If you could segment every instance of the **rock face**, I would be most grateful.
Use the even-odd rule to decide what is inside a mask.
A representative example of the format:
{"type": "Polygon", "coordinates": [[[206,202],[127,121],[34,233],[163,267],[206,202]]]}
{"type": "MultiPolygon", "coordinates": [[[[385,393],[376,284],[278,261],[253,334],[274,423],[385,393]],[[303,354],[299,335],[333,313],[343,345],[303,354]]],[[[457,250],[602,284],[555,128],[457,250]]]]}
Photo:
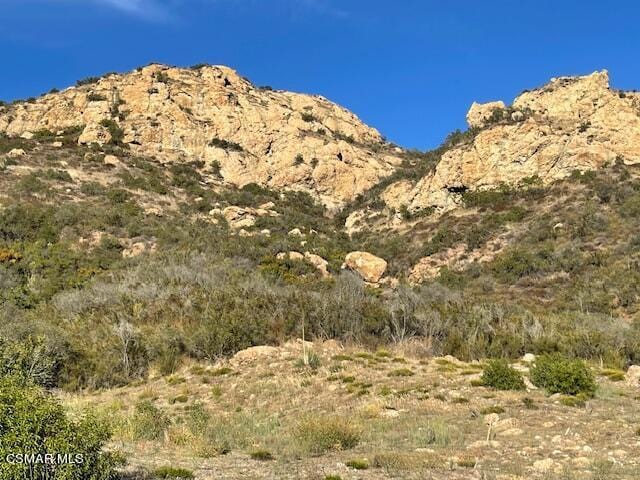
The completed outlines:
{"type": "Polygon", "coordinates": [[[361,252],[357,251],[347,254],[343,267],[359,274],[365,282],[374,283],[378,283],[386,271],[387,263],[385,260],[367,252],[361,252]]]}
{"type": "Polygon", "coordinates": [[[252,183],[273,187],[308,191],[329,207],[338,207],[374,185],[381,178],[391,173],[400,160],[384,141],[377,131],[363,124],[356,116],[322,97],[258,88],[228,67],[210,66],[194,69],[181,69],[152,64],[125,75],[108,75],[92,83],[46,95],[34,101],[0,107],[0,132],[18,136],[45,129],[53,131],[82,126],[79,142],[104,144],[114,140],[127,144],[134,154],[154,156],[163,161],[203,161],[208,165],[219,165],[221,175],[225,181],[240,187],[252,183]]]}
{"type": "Polygon", "coordinates": [[[472,129],[462,141],[445,153],[434,171],[415,183],[392,184],[382,196],[391,206],[404,205],[413,211],[435,206],[440,211],[452,209],[460,203],[461,193],[467,190],[491,190],[503,184],[515,186],[532,179],[547,183],[567,177],[575,170],[591,170],[610,165],[617,161],[633,164],[640,162],[640,94],[615,91],[610,88],[608,72],[604,71],[581,77],[566,77],[555,79],[541,89],[525,92],[516,99],[511,107],[505,107],[499,101],[484,105],[473,104],[467,118],[472,129]]]}
{"type": "Polygon", "coordinates": [[[483,128],[491,122],[493,116],[496,115],[505,110],[506,107],[503,101],[498,101],[481,104],[474,102],[471,107],[466,117],[468,125],[472,128],[483,128]]]}

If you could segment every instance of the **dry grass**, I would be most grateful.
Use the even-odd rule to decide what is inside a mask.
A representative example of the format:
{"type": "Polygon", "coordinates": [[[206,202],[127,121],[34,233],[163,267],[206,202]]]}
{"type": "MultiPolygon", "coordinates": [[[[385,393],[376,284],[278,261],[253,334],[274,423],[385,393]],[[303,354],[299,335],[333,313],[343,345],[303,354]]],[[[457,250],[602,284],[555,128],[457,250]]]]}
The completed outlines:
{"type": "MultiPolygon", "coordinates": [[[[335,346],[314,345],[322,364],[317,370],[298,370],[293,363],[300,357],[300,344],[292,343],[281,348],[281,356],[237,363],[232,360],[222,365],[189,365],[170,378],[184,378],[178,383],[159,376],[141,385],[65,398],[77,413],[89,404],[97,405],[104,416],[110,419],[116,433],[114,445],[124,449],[133,463],[150,469],[174,460],[203,479],[211,479],[211,469],[227,473],[225,478],[244,478],[239,469],[253,458],[250,469],[254,478],[297,478],[313,480],[332,475],[351,480],[355,471],[364,479],[405,478],[463,479],[469,471],[525,474],[533,480],[548,478],[530,469],[535,461],[553,457],[559,471],[574,471],[577,478],[593,466],[576,467],[572,459],[579,456],[596,461],[595,453],[581,453],[586,445],[596,452],[609,447],[607,432],[617,432],[621,448],[629,452],[615,472],[618,479],[631,480],[639,470],[638,459],[626,445],[638,444],[636,433],[640,425],[639,399],[624,390],[624,384],[600,377],[602,395],[590,401],[589,412],[579,406],[565,406],[562,399],[548,398],[542,391],[502,392],[469,385],[467,370],[478,371],[477,365],[456,363],[446,359],[429,360],[404,356],[403,367],[415,373],[411,376],[389,375],[398,369],[398,362],[371,362],[371,358],[394,359],[394,352],[367,352],[357,349],[337,350],[335,346]],[[135,405],[149,401],[157,410],[153,416],[170,420],[160,433],[153,423],[150,433],[143,429],[135,405]],[[483,447],[488,432],[483,416],[494,412],[510,424],[493,431],[494,447],[483,447]],[[171,402],[187,391],[187,403],[171,402]],[[233,370],[233,374],[207,375],[221,369],[233,370]],[[438,371],[442,366],[453,366],[456,373],[438,371]],[[552,451],[562,450],[567,456],[555,458],[552,451]],[[509,428],[516,428],[522,433],[502,434],[509,428]],[[202,384],[202,375],[212,378],[212,383],[202,384]],[[343,367],[336,376],[335,361],[343,367]],[[319,478],[310,472],[325,472],[319,478]],[[368,469],[355,470],[366,463],[368,469]]],[[[599,470],[606,470],[606,464],[597,463],[599,470]]]]}

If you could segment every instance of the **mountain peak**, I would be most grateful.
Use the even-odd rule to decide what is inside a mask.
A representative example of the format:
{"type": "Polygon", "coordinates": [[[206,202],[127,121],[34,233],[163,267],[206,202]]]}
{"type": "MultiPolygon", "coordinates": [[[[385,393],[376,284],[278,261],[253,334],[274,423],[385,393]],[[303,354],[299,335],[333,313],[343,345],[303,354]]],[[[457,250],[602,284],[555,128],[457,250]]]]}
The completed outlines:
{"type": "Polygon", "coordinates": [[[228,66],[199,66],[188,69],[152,64],[125,74],[108,74],[102,77],[82,80],[74,87],[26,102],[18,102],[0,109],[0,131],[16,136],[41,130],[56,131],[72,127],[83,128],[79,141],[83,145],[117,143],[129,149],[133,154],[153,156],[163,161],[195,161],[219,165],[221,174],[226,182],[240,187],[252,183],[273,187],[307,191],[330,207],[338,207],[366,190],[392,171],[399,162],[398,151],[386,143],[377,131],[361,122],[354,114],[322,97],[274,90],[268,87],[257,87],[228,66]]]}

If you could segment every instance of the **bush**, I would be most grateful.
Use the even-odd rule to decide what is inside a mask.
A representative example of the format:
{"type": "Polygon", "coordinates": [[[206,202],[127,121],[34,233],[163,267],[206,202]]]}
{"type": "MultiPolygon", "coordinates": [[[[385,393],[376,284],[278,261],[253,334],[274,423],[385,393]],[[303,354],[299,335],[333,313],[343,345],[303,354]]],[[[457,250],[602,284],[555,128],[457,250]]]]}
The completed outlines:
{"type": "Polygon", "coordinates": [[[110,144],[116,145],[120,145],[124,137],[124,131],[118,124],[118,123],[111,119],[103,119],[100,124],[107,129],[111,137],[110,144]]]}
{"type": "Polygon", "coordinates": [[[558,354],[546,355],[537,358],[530,372],[530,377],[533,384],[539,387],[545,388],[551,394],[558,393],[568,395],[575,395],[582,394],[592,398],[597,388],[594,375],[582,360],[565,358],[558,354]]]}
{"type": "MultiPolygon", "coordinates": [[[[450,428],[451,428],[449,424],[440,419],[434,419],[419,429],[420,436],[419,441],[421,447],[433,446],[434,445],[442,447],[448,446],[452,441],[450,428]]],[[[443,395],[440,399],[444,401],[443,395]]],[[[439,398],[437,394],[435,398],[439,398]]]]}
{"type": "Polygon", "coordinates": [[[250,452],[250,457],[255,460],[264,461],[269,461],[274,459],[274,457],[272,453],[267,450],[262,449],[258,449],[250,452]]]}
{"type": "Polygon", "coordinates": [[[100,77],[90,76],[92,77],[87,77],[83,79],[78,80],[76,83],[77,86],[83,86],[97,83],[100,79],[100,77]]]}
{"type": "Polygon", "coordinates": [[[511,367],[506,360],[495,360],[488,363],[483,372],[482,379],[484,385],[500,390],[522,390],[526,387],[520,373],[511,367]]]}
{"type": "Polygon", "coordinates": [[[163,479],[173,480],[180,479],[191,479],[195,478],[193,473],[190,470],[182,468],[177,468],[169,466],[164,466],[156,469],[153,473],[156,478],[163,479]]]}
{"type": "Polygon", "coordinates": [[[212,147],[220,148],[227,151],[232,151],[241,152],[245,149],[237,143],[230,141],[222,139],[217,138],[213,138],[208,144],[212,147]]]}
{"type": "Polygon", "coordinates": [[[0,459],[0,477],[4,480],[22,480],[26,478],[46,478],[58,480],[107,480],[115,477],[114,469],[119,462],[117,455],[102,450],[110,435],[109,430],[91,415],[75,421],[67,417],[61,405],[51,396],[43,392],[40,388],[11,376],[0,378],[0,459]],[[11,454],[39,455],[54,454],[57,465],[39,463],[10,463],[4,460],[11,454]]]}
{"type": "Polygon", "coordinates": [[[345,462],[346,466],[356,470],[365,470],[369,468],[369,462],[365,459],[356,459],[345,462]]]}
{"type": "Polygon", "coordinates": [[[53,380],[55,375],[55,360],[49,351],[43,338],[29,338],[21,342],[10,342],[0,337],[0,377],[7,376],[13,376],[21,379],[28,383],[38,384],[44,386],[51,386],[53,380]]]}
{"type": "Polygon", "coordinates": [[[360,442],[360,430],[353,423],[350,419],[339,417],[307,417],[298,424],[295,434],[297,439],[305,450],[313,454],[318,455],[333,449],[344,450],[353,448],[360,442]]]}
{"type": "Polygon", "coordinates": [[[164,434],[165,429],[169,426],[169,419],[150,401],[146,400],[140,402],[136,405],[131,424],[133,437],[138,440],[159,440],[164,434]]]}

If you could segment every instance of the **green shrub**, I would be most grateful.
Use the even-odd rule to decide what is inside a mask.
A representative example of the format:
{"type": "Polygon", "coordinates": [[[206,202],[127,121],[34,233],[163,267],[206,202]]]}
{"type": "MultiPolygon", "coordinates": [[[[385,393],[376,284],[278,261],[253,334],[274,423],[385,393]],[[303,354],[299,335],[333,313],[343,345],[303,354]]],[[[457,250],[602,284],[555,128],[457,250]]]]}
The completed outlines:
{"type": "Polygon", "coordinates": [[[310,416],[300,421],[296,428],[295,436],[305,450],[312,454],[318,455],[333,449],[344,450],[353,448],[360,442],[360,429],[349,419],[342,417],[312,417],[310,416]]]}
{"type": "Polygon", "coordinates": [[[99,123],[107,129],[111,137],[109,143],[115,145],[121,145],[122,141],[124,137],[124,130],[119,126],[117,122],[111,119],[104,119],[99,123]]]}
{"type": "Polygon", "coordinates": [[[90,102],[106,101],[107,99],[104,95],[92,92],[87,95],[87,101],[90,102]]]}
{"type": "Polygon", "coordinates": [[[482,376],[482,380],[485,385],[500,390],[521,390],[525,388],[525,385],[521,375],[518,371],[511,367],[506,360],[494,360],[489,362],[485,368],[482,376]]]}
{"type": "MultiPolygon", "coordinates": [[[[433,445],[443,447],[447,446],[452,442],[451,428],[447,423],[440,419],[435,419],[418,429],[420,446],[425,447],[433,445]]],[[[434,396],[444,401],[444,396],[441,394],[434,396]]]]}
{"type": "Polygon", "coordinates": [[[100,77],[91,76],[83,79],[78,80],[76,83],[77,86],[83,86],[97,83],[100,79],[100,77]]]}
{"type": "Polygon", "coordinates": [[[399,369],[393,370],[388,373],[388,376],[395,377],[406,377],[415,375],[415,374],[411,369],[407,368],[403,368],[399,369]]]}
{"type": "Polygon", "coordinates": [[[120,463],[117,454],[104,452],[103,448],[110,436],[108,429],[91,415],[75,420],[70,420],[54,397],[45,393],[39,388],[14,377],[8,376],[0,378],[0,468],[0,477],[4,480],[22,480],[26,478],[48,478],[58,480],[107,480],[115,477],[114,468],[120,463]],[[52,454],[57,456],[59,464],[55,465],[55,471],[52,465],[40,463],[11,463],[4,460],[11,454],[39,455],[52,454]],[[61,456],[68,456],[66,463],[61,456]]]}
{"type": "Polygon", "coordinates": [[[250,457],[255,460],[264,461],[269,461],[274,459],[272,453],[267,450],[262,449],[258,449],[250,452],[250,457]]]}
{"type": "Polygon", "coordinates": [[[163,412],[159,409],[149,400],[145,400],[136,404],[133,416],[131,420],[132,434],[136,440],[159,440],[164,434],[164,432],[169,425],[169,420],[163,412]]]}
{"type": "Polygon", "coordinates": [[[209,143],[210,146],[222,149],[228,151],[233,151],[240,152],[245,151],[243,147],[237,143],[230,141],[222,139],[217,138],[213,138],[209,143]]]}
{"type": "Polygon", "coordinates": [[[173,480],[182,479],[193,479],[195,478],[194,474],[190,470],[183,468],[179,468],[168,466],[164,466],[155,470],[153,474],[156,478],[161,479],[173,480]]]}
{"type": "Polygon", "coordinates": [[[56,370],[55,359],[45,344],[45,340],[41,337],[37,338],[30,337],[25,340],[20,342],[16,341],[9,341],[0,337],[0,377],[9,376],[19,377],[28,383],[32,383],[44,386],[50,386],[54,383],[55,371],[56,370]]]}
{"type": "Polygon", "coordinates": [[[552,355],[545,355],[538,357],[530,371],[530,377],[533,384],[539,387],[545,388],[551,394],[559,393],[566,395],[574,395],[583,394],[590,397],[594,395],[597,388],[594,375],[587,365],[582,360],[576,359],[569,359],[557,354],[552,355]]]}
{"type": "Polygon", "coordinates": [[[317,121],[316,117],[311,113],[305,112],[304,111],[301,115],[302,120],[306,122],[312,122],[317,121]]]}
{"type": "Polygon", "coordinates": [[[369,462],[365,459],[356,459],[345,462],[345,466],[352,468],[356,470],[365,470],[369,468],[369,462]]]}

